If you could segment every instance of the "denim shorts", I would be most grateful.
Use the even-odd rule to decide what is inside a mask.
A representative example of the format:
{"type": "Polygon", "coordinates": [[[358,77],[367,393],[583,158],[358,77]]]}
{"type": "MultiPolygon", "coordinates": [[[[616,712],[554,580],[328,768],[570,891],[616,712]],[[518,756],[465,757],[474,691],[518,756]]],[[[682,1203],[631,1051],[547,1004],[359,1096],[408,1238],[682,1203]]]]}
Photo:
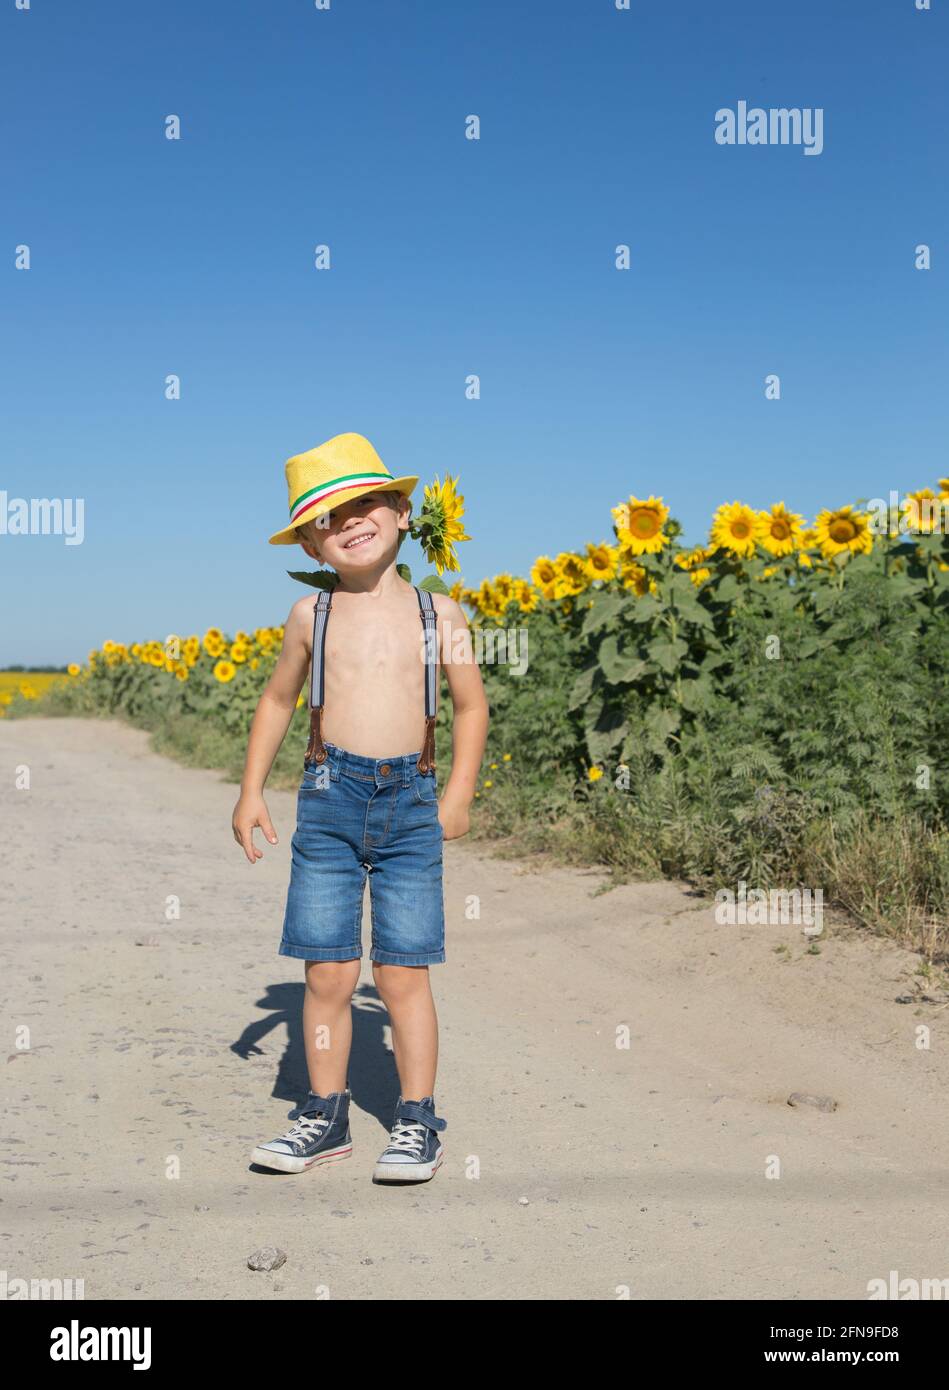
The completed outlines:
{"type": "Polygon", "coordinates": [[[292,867],[279,954],[314,961],[346,961],[362,957],[361,929],[365,883],[369,879],[372,932],[370,959],[387,965],[424,966],[445,961],[443,886],[443,832],[438,815],[436,770],[422,774],[417,770],[418,753],[376,759],[354,754],[334,744],[325,743],[328,756],[322,764],[307,763],[297,801],[297,828],[292,840],[292,867]]]}

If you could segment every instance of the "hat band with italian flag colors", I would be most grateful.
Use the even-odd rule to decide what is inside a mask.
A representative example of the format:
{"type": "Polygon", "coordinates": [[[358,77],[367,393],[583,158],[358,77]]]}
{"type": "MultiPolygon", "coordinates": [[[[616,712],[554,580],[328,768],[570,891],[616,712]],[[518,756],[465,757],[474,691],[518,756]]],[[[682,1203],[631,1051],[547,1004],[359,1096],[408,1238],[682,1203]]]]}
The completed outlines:
{"type": "Polygon", "coordinates": [[[334,494],[380,480],[384,480],[390,483],[394,481],[392,474],[387,472],[362,472],[341,476],[327,483],[308,490],[294,501],[290,509],[290,525],[296,525],[304,515],[317,505],[334,494]]]}

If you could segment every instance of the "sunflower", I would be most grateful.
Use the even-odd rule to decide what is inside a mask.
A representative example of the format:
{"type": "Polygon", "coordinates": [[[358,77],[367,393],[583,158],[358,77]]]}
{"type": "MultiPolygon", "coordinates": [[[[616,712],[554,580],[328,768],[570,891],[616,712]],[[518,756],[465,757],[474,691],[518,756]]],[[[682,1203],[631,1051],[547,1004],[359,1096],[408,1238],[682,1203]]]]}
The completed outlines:
{"type": "Polygon", "coordinates": [[[694,586],[698,587],[711,576],[711,571],[703,564],[709,557],[709,552],[701,545],[688,550],[677,553],[674,558],[675,563],[689,574],[690,579],[694,586]]]}
{"type": "Polygon", "coordinates": [[[603,543],[596,545],[587,542],[585,566],[589,581],[607,581],[615,577],[618,561],[618,548],[603,543]]]}
{"type": "Polygon", "coordinates": [[[707,550],[700,545],[691,549],[677,553],[674,558],[675,564],[686,571],[691,571],[709,558],[707,550]]]}
{"type": "Polygon", "coordinates": [[[588,779],[590,782],[594,782],[600,779],[604,775],[602,768],[595,766],[591,766],[588,770],[588,779]]]}
{"type": "Polygon", "coordinates": [[[843,553],[869,553],[872,549],[873,540],[866,516],[855,511],[852,506],[848,505],[834,510],[824,509],[818,515],[815,522],[815,536],[824,557],[828,559],[843,553]]]}
{"type": "Polygon", "coordinates": [[[649,591],[649,583],[646,570],[625,552],[621,551],[619,561],[618,576],[624,588],[634,592],[637,596],[641,597],[649,591]]]}
{"type": "Polygon", "coordinates": [[[555,597],[557,570],[556,564],[547,556],[542,556],[537,558],[531,570],[530,575],[532,581],[536,585],[544,599],[551,600],[555,597]]]}
{"type": "Polygon", "coordinates": [[[753,556],[759,540],[763,539],[764,527],[762,515],[739,501],[729,504],[722,504],[715,512],[709,538],[713,546],[727,550],[736,555],[746,558],[753,556]]]}
{"type": "Polygon", "coordinates": [[[662,530],[670,509],[664,505],[662,498],[649,497],[645,502],[631,495],[629,501],[611,509],[615,524],[615,531],[622,547],[635,555],[660,552],[669,539],[662,530]]]}
{"type": "Polygon", "coordinates": [[[764,511],[759,514],[762,522],[761,544],[768,553],[775,556],[785,556],[791,554],[800,547],[803,530],[803,517],[786,509],[784,502],[773,505],[769,511],[764,511]]]}
{"type": "Polygon", "coordinates": [[[941,498],[949,497],[949,477],[939,478],[939,494],[941,498]]]}
{"type": "Polygon", "coordinates": [[[189,678],[189,670],[187,666],[188,665],[180,664],[175,668],[175,676],[178,681],[183,682],[187,681],[189,678]]]}
{"type": "Polygon", "coordinates": [[[904,514],[904,528],[909,531],[924,534],[930,534],[940,529],[939,525],[942,509],[940,505],[941,500],[932,489],[927,487],[908,494],[900,505],[900,509],[904,514]]]}
{"type": "Polygon", "coordinates": [[[213,669],[213,674],[216,680],[222,683],[228,683],[233,679],[236,673],[236,668],[234,664],[227,660],[218,660],[213,669]]]}
{"type": "Polygon", "coordinates": [[[560,552],[555,563],[556,573],[554,585],[555,597],[561,599],[577,595],[588,587],[589,580],[584,562],[581,556],[572,552],[560,552]]]}
{"type": "Polygon", "coordinates": [[[457,480],[446,474],[445,482],[441,483],[437,475],[433,484],[425,487],[423,505],[417,522],[410,527],[411,534],[418,539],[427,558],[434,563],[439,574],[447,570],[458,571],[459,565],[454,549],[455,543],[472,539],[464,531],[461,519],[464,513],[464,497],[456,492],[457,480]]]}
{"type": "Polygon", "coordinates": [[[511,574],[506,573],[495,576],[493,583],[495,601],[502,615],[509,603],[513,602],[515,581],[511,574]]]}
{"type": "Polygon", "coordinates": [[[492,619],[497,619],[502,615],[497,595],[491,582],[485,579],[477,592],[477,606],[480,612],[485,616],[492,619]]]}
{"type": "Polygon", "coordinates": [[[521,612],[528,613],[534,611],[540,599],[538,591],[526,580],[517,580],[515,587],[515,598],[521,612]]]}
{"type": "Polygon", "coordinates": [[[230,649],[230,660],[237,664],[242,664],[247,660],[249,653],[249,649],[247,644],[239,640],[235,640],[230,649]]]}
{"type": "Polygon", "coordinates": [[[454,602],[458,603],[462,602],[465,591],[465,587],[462,581],[458,579],[449,589],[449,596],[454,602]]]}
{"type": "Polygon", "coordinates": [[[72,663],[67,668],[68,674],[72,677],[77,677],[80,673],[81,668],[78,664],[72,663]]]}
{"type": "Polygon", "coordinates": [[[203,644],[206,653],[213,659],[221,656],[225,649],[225,644],[223,636],[218,629],[211,629],[204,635],[203,644]]]}

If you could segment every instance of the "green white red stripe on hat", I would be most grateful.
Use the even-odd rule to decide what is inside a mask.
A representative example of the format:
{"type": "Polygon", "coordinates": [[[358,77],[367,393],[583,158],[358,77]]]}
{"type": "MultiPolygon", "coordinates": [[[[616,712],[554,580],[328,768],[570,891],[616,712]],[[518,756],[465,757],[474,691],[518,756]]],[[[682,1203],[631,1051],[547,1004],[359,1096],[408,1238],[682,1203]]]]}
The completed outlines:
{"type": "Polygon", "coordinates": [[[336,493],[383,480],[391,483],[394,477],[388,472],[373,471],[344,475],[306,491],[292,503],[290,510],[290,526],[294,525],[317,505],[336,493]]]}

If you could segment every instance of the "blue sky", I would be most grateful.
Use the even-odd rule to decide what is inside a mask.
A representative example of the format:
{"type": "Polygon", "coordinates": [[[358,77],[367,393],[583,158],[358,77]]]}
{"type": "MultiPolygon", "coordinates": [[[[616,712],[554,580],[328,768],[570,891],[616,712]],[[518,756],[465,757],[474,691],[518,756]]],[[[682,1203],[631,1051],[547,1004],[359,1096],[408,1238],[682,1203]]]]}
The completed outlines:
{"type": "MultiPolygon", "coordinates": [[[[719,501],[787,502],[802,511],[922,485],[947,472],[946,252],[947,4],[919,13],[913,0],[668,0],[617,11],[612,0],[334,0],[326,13],[305,0],[51,3],[17,12],[10,1],[0,17],[5,128],[1,490],[10,496],[84,498],[85,543],[67,547],[59,536],[0,537],[0,664],[78,660],[100,642],[280,622],[301,591],[284,573],[306,557],[265,543],[286,518],[285,458],[344,430],[366,433],[394,474],[460,475],[472,541],[460,547],[466,584],[503,570],[526,574],[536,556],[611,537],[609,508],[629,495],[662,494],[697,542],[719,501]],[[824,109],[824,151],[812,157],[799,146],[720,146],[714,139],[716,110],[747,104],[824,109]],[[333,270],[313,269],[315,244],[330,244],[333,270]],[[914,270],[916,244],[933,246],[933,269],[914,270]],[[13,247],[30,245],[32,269],[13,269],[13,247]],[[764,377],[779,373],[783,399],[765,400],[764,377]],[[632,269],[614,269],[616,244],[630,244],[632,269]],[[164,139],[165,116],[181,117],[182,139],[164,139]],[[181,400],[164,399],[167,374],[181,376],[181,400]],[[481,141],[463,138],[468,114],[481,117],[481,141]],[[468,374],[481,377],[481,400],[464,398],[468,374]]],[[[423,573],[414,543],[404,556],[423,573]]]]}

